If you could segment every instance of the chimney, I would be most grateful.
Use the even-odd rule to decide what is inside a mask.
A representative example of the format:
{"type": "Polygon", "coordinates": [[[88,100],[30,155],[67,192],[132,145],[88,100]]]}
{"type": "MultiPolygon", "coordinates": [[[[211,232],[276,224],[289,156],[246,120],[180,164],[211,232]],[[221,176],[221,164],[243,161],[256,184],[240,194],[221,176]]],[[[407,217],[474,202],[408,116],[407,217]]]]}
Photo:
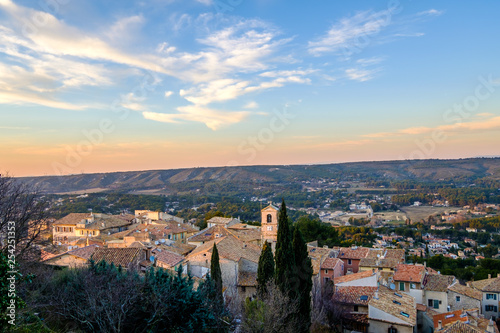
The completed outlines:
{"type": "Polygon", "coordinates": [[[438,328],[436,329],[441,330],[442,328],[442,322],[440,319],[438,322],[438,328]]]}
{"type": "Polygon", "coordinates": [[[425,260],[424,262],[424,266],[425,268],[427,264],[425,260]]]}
{"type": "Polygon", "coordinates": [[[491,274],[488,274],[488,279],[491,279],[491,274]]]}
{"type": "Polygon", "coordinates": [[[469,281],[467,281],[466,284],[467,287],[471,287],[471,282],[469,281]]]}
{"type": "Polygon", "coordinates": [[[500,273],[497,273],[497,278],[500,278],[500,273]]]}

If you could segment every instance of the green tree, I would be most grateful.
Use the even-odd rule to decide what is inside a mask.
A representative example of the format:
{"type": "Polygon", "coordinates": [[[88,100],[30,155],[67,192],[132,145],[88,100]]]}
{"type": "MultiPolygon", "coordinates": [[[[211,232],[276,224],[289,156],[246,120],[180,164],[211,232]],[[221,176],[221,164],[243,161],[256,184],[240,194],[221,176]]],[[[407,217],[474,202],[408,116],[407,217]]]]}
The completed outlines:
{"type": "Polygon", "coordinates": [[[287,293],[291,291],[292,282],[291,280],[293,273],[295,270],[295,260],[292,248],[291,235],[285,202],[283,198],[278,218],[278,227],[276,248],[275,261],[276,262],[275,277],[276,284],[283,293],[287,293]]]}
{"type": "Polygon", "coordinates": [[[222,291],[223,287],[221,270],[219,262],[219,256],[216,244],[214,243],[212,252],[211,261],[211,266],[210,277],[214,284],[215,288],[214,302],[218,306],[223,307],[223,296],[222,291]]]}
{"type": "Polygon", "coordinates": [[[267,285],[269,281],[271,281],[274,275],[275,267],[274,259],[272,251],[271,246],[267,241],[265,241],[259,260],[258,264],[257,281],[258,284],[257,289],[259,297],[264,297],[263,296],[267,291],[267,285]]]}
{"type": "Polygon", "coordinates": [[[308,332],[311,324],[311,301],[312,279],[313,270],[312,267],[311,260],[308,255],[307,246],[299,229],[295,227],[293,238],[293,249],[295,260],[295,266],[296,268],[293,281],[296,281],[296,285],[293,289],[297,291],[298,307],[298,313],[297,315],[300,326],[297,332],[308,332]]]}

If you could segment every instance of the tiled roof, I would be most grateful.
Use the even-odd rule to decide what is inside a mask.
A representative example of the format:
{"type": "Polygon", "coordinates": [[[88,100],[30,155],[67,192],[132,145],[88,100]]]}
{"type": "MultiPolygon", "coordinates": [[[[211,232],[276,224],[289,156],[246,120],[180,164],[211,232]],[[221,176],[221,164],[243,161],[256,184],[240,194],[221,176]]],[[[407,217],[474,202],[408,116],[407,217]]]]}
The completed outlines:
{"type": "Polygon", "coordinates": [[[132,224],[132,222],[128,220],[120,218],[110,215],[102,215],[102,217],[94,217],[94,222],[91,223],[85,226],[85,229],[96,230],[103,230],[113,228],[123,227],[132,224]]]}
{"type": "Polygon", "coordinates": [[[64,217],[54,222],[53,225],[75,225],[82,222],[80,221],[83,219],[90,218],[92,214],[88,213],[70,213],[64,217]]]}
{"type": "Polygon", "coordinates": [[[433,274],[429,274],[425,276],[423,284],[424,286],[424,290],[442,292],[446,292],[449,286],[456,280],[454,276],[450,275],[433,274]]]}
{"type": "Polygon", "coordinates": [[[259,240],[261,239],[261,229],[259,228],[257,229],[244,229],[230,230],[231,234],[239,239],[243,241],[248,242],[259,240]]]}
{"type": "Polygon", "coordinates": [[[238,261],[242,258],[252,261],[257,263],[259,259],[261,250],[258,246],[250,243],[246,243],[237,239],[236,237],[230,235],[228,236],[222,237],[205,243],[197,248],[187,256],[188,259],[199,254],[204,252],[211,253],[213,248],[213,244],[216,243],[219,254],[219,257],[234,261],[238,261]]]}
{"type": "Polygon", "coordinates": [[[269,205],[265,207],[260,211],[262,211],[266,210],[270,208],[274,210],[279,211],[279,208],[273,205],[274,204],[269,204],[269,205]]]}
{"type": "Polygon", "coordinates": [[[175,266],[184,260],[184,257],[175,253],[168,251],[160,249],[156,249],[152,251],[152,252],[156,260],[171,267],[175,266]]]}
{"type": "Polygon", "coordinates": [[[393,277],[394,281],[415,282],[421,283],[423,279],[425,272],[425,266],[420,265],[398,264],[396,268],[396,271],[393,277]]]}
{"type": "Polygon", "coordinates": [[[91,258],[92,255],[99,246],[95,245],[89,245],[89,246],[78,248],[68,252],[68,254],[70,254],[87,260],[91,258]]]}
{"type": "Polygon", "coordinates": [[[112,263],[116,266],[120,265],[126,269],[131,264],[133,260],[143,252],[143,249],[137,248],[97,248],[91,257],[96,263],[104,260],[108,263],[112,263]]]}
{"type": "Polygon", "coordinates": [[[209,228],[206,228],[200,231],[194,235],[188,238],[189,243],[190,242],[205,242],[216,239],[216,238],[226,236],[230,234],[229,230],[223,226],[221,225],[216,225],[209,228]]]}
{"type": "Polygon", "coordinates": [[[343,261],[337,258],[326,258],[321,265],[321,269],[333,269],[339,264],[343,261]]]}
{"type": "Polygon", "coordinates": [[[446,333],[482,333],[486,332],[482,330],[467,323],[461,321],[457,321],[444,328],[441,330],[435,332],[446,333]]]}
{"type": "Polygon", "coordinates": [[[238,276],[238,281],[237,285],[239,286],[252,287],[257,286],[257,282],[256,280],[257,276],[257,272],[249,272],[239,271],[238,276]]]}
{"type": "Polygon", "coordinates": [[[359,266],[362,267],[386,268],[396,268],[396,266],[402,262],[401,260],[393,258],[384,258],[380,259],[374,258],[361,258],[360,261],[359,266]]]}
{"type": "MultiPolygon", "coordinates": [[[[414,306],[414,298],[410,296],[403,293],[398,294],[393,292],[382,292],[378,291],[378,297],[373,297],[369,302],[369,306],[373,306],[373,307],[383,311],[405,322],[410,326],[416,326],[417,317],[417,313],[416,306],[414,306]]],[[[380,318],[374,318],[369,314],[369,319],[380,320],[380,318]]]]}
{"type": "Polygon", "coordinates": [[[365,258],[371,250],[368,248],[363,247],[359,247],[355,248],[351,247],[349,248],[340,248],[339,255],[338,253],[338,258],[345,259],[358,259],[365,258]]]}
{"type": "Polygon", "coordinates": [[[479,300],[482,300],[482,292],[473,288],[466,286],[462,285],[457,281],[452,285],[448,287],[449,290],[466,296],[472,298],[479,300]]]}
{"type": "Polygon", "coordinates": [[[368,306],[369,301],[370,301],[374,294],[377,290],[377,287],[360,287],[358,286],[354,287],[348,286],[350,287],[337,287],[333,296],[333,300],[344,304],[361,305],[368,306]]]}
{"type": "Polygon", "coordinates": [[[309,245],[307,246],[308,252],[308,254],[311,260],[311,262],[313,269],[313,275],[317,275],[319,272],[321,264],[324,260],[330,256],[330,254],[333,254],[333,250],[328,248],[316,247],[314,247],[309,245]]]}
{"type": "Polygon", "coordinates": [[[466,312],[460,309],[455,311],[437,314],[432,317],[435,330],[438,326],[440,320],[443,327],[451,323],[453,323],[457,321],[461,321],[463,322],[468,321],[468,317],[466,312]]]}
{"type": "Polygon", "coordinates": [[[424,304],[417,303],[416,306],[417,311],[426,311],[427,307],[428,306],[422,305],[424,304]]]}
{"type": "Polygon", "coordinates": [[[493,278],[475,281],[471,282],[472,287],[482,291],[500,292],[500,278],[496,277],[498,278],[493,278]]]}
{"type": "Polygon", "coordinates": [[[342,283],[348,282],[360,279],[369,277],[377,273],[375,273],[370,270],[365,270],[367,271],[362,271],[357,273],[345,275],[337,277],[334,278],[334,284],[336,285],[342,283]]]}

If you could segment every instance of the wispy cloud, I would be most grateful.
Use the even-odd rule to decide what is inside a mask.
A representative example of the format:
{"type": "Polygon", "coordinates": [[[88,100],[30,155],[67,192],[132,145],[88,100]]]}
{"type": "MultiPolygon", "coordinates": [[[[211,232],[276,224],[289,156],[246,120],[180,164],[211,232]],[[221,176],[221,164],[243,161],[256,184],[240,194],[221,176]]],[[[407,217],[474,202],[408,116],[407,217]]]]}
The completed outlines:
{"type": "Polygon", "coordinates": [[[250,113],[246,111],[222,111],[194,105],[187,106],[179,107],[176,109],[180,112],[173,114],[149,112],[143,112],[144,118],[160,122],[171,123],[177,123],[180,121],[189,121],[202,122],[208,127],[213,130],[217,130],[226,126],[240,122],[247,117],[250,113]]]}
{"type": "Polygon", "coordinates": [[[348,79],[356,81],[363,82],[368,81],[374,78],[375,74],[380,70],[376,69],[354,68],[350,68],[345,70],[345,74],[348,79]]]}
{"type": "Polygon", "coordinates": [[[391,132],[382,132],[363,135],[364,137],[373,138],[381,138],[396,137],[406,135],[418,135],[430,133],[435,131],[450,132],[457,132],[480,131],[498,129],[500,128],[500,116],[495,116],[491,114],[478,114],[480,120],[474,120],[467,122],[459,122],[457,123],[432,127],[411,127],[398,130],[391,132]]]}
{"type": "Polygon", "coordinates": [[[387,10],[383,10],[378,12],[368,11],[359,12],[353,16],[343,18],[331,27],[324,36],[320,37],[314,41],[310,41],[308,45],[309,51],[313,56],[319,56],[330,53],[336,53],[343,52],[348,53],[352,51],[351,49],[357,47],[360,38],[367,38],[379,33],[382,29],[390,24],[391,11],[387,10]]]}
{"type": "Polygon", "coordinates": [[[423,11],[417,13],[417,15],[422,16],[439,16],[443,14],[444,12],[443,10],[431,9],[423,11]]]}

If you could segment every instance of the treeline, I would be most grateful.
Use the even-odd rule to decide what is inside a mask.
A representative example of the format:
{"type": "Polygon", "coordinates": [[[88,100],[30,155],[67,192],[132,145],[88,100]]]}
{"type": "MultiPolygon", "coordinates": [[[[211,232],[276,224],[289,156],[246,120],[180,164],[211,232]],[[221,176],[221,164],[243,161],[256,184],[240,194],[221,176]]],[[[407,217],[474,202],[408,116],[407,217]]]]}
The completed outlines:
{"type": "Polygon", "coordinates": [[[431,203],[436,199],[448,201],[451,206],[462,206],[469,205],[474,206],[481,203],[500,203],[500,191],[496,188],[440,188],[436,190],[436,195],[427,193],[432,189],[425,189],[425,191],[420,190],[413,193],[399,194],[392,196],[392,202],[399,205],[410,205],[417,201],[427,204],[431,203]]]}
{"type": "Polygon", "coordinates": [[[52,195],[48,197],[52,202],[50,213],[51,217],[56,218],[60,218],[72,213],[85,213],[91,210],[96,213],[118,214],[124,211],[133,212],[134,209],[141,210],[164,211],[165,208],[166,198],[162,196],[150,195],[140,195],[113,193],[92,193],[85,197],[71,196],[58,196],[52,195]],[[58,197],[64,200],[61,202],[57,202],[58,197]]]}
{"type": "Polygon", "coordinates": [[[492,259],[482,259],[477,262],[474,258],[460,259],[454,259],[446,257],[442,255],[437,255],[426,259],[418,257],[413,257],[414,262],[419,263],[427,262],[427,266],[436,270],[445,275],[453,275],[462,281],[480,280],[487,279],[489,274],[495,277],[500,273],[500,260],[492,259]]]}

